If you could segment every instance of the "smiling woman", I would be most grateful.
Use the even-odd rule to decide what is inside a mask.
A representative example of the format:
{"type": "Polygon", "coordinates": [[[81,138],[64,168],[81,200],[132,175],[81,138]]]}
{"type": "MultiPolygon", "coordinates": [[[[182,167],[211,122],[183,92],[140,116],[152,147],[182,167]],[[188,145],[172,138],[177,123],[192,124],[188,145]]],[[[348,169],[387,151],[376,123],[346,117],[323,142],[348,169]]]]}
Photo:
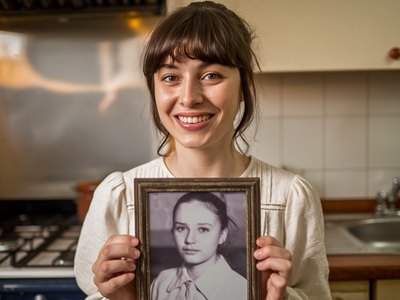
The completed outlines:
{"type": "MultiPolygon", "coordinates": [[[[135,195],[134,182],[136,178],[222,178],[227,181],[233,178],[260,178],[260,196],[261,234],[253,245],[257,250],[247,251],[248,258],[257,260],[256,268],[261,272],[261,287],[248,280],[249,290],[258,291],[263,300],[302,299],[330,299],[327,277],[328,269],[323,240],[323,220],[319,197],[313,186],[300,176],[278,169],[246,154],[237,143],[255,116],[256,94],[253,78],[253,71],[258,64],[252,48],[252,30],[246,21],[223,5],[209,1],[192,3],[173,12],[160,22],[152,33],[144,52],[143,70],[151,98],[151,113],[155,125],[162,137],[157,152],[162,157],[123,173],[117,172],[110,175],[102,182],[96,191],[84,224],[77,249],[75,271],[80,286],[91,295],[89,299],[136,299],[135,282],[136,259],[143,253],[138,250],[139,241],[135,235],[135,195]],[[174,142],[174,147],[163,147],[174,142]]],[[[179,205],[175,211],[173,230],[178,251],[185,263],[179,268],[172,268],[160,274],[153,284],[153,293],[161,299],[220,299],[225,296],[212,297],[202,288],[205,279],[221,283],[225,277],[230,279],[222,283],[223,288],[215,288],[216,293],[223,289],[233,299],[247,299],[235,289],[246,281],[230,269],[223,254],[218,254],[218,248],[229,232],[214,208],[196,198],[179,205]],[[179,279],[186,279],[188,293],[179,298],[172,291],[184,290],[179,279]]],[[[159,259],[163,253],[159,253],[152,261],[159,259]]]]}

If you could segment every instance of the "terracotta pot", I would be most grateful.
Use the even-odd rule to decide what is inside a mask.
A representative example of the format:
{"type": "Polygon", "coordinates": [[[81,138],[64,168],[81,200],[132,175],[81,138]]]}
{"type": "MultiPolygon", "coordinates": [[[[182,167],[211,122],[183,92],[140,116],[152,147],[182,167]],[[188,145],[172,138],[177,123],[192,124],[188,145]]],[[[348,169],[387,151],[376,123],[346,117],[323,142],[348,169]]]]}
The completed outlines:
{"type": "Polygon", "coordinates": [[[76,188],[77,192],[78,192],[77,197],[77,208],[79,220],[82,222],[84,221],[85,217],[90,205],[95,190],[100,183],[99,181],[94,181],[90,182],[83,182],[79,184],[76,188]]]}

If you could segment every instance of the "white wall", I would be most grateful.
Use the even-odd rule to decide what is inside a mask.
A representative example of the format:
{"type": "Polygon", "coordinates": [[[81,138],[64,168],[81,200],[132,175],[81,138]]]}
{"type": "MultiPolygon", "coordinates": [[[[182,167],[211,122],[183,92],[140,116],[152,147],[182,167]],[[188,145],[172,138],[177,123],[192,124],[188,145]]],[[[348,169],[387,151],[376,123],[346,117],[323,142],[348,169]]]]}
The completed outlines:
{"type": "Polygon", "coordinates": [[[262,120],[251,153],[270,164],[301,174],[311,181],[317,188],[322,198],[328,199],[367,198],[374,197],[377,191],[381,189],[390,190],[392,177],[400,175],[400,72],[364,72],[344,73],[307,73],[258,75],[262,120]]]}

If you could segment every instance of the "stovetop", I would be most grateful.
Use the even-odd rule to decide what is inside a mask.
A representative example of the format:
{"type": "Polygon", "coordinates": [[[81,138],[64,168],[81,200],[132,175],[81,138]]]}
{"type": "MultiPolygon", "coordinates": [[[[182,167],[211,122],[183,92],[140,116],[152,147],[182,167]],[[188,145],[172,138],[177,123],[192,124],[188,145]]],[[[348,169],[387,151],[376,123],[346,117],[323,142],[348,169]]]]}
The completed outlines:
{"type": "MultiPolygon", "coordinates": [[[[0,278],[64,278],[73,277],[73,263],[76,247],[80,232],[81,226],[76,213],[35,213],[31,214],[17,214],[3,215],[0,219],[0,278]]],[[[52,205],[49,201],[48,205],[52,205]]]]}

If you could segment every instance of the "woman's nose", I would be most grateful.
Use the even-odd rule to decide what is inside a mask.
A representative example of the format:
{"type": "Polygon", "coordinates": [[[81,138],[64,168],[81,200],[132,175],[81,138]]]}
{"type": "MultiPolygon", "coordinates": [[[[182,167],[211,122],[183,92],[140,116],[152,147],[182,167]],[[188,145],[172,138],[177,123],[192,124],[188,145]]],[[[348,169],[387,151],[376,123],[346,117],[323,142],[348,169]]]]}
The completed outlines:
{"type": "Polygon", "coordinates": [[[196,243],[196,239],[195,234],[191,229],[190,231],[188,231],[185,241],[186,244],[192,244],[196,243]]]}
{"type": "Polygon", "coordinates": [[[200,83],[195,79],[189,79],[184,81],[181,92],[180,99],[181,104],[185,107],[190,108],[194,106],[203,102],[200,83]]]}

